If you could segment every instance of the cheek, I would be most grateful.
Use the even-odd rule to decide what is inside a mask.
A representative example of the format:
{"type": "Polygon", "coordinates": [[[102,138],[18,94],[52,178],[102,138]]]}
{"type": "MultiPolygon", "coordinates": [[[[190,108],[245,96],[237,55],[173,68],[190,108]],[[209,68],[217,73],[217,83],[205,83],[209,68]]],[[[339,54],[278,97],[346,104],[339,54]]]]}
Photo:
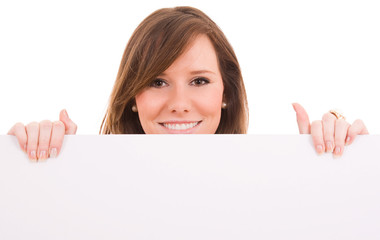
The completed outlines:
{"type": "Polygon", "coordinates": [[[220,123],[221,113],[221,109],[223,97],[223,89],[213,89],[213,91],[208,91],[208,92],[201,95],[197,98],[197,110],[201,115],[205,116],[207,120],[204,122],[203,127],[200,133],[207,134],[214,134],[216,131],[220,123]]]}
{"type": "Polygon", "coordinates": [[[143,91],[143,92],[139,94],[135,97],[140,121],[144,129],[144,123],[150,121],[155,118],[162,108],[163,102],[162,104],[163,99],[162,96],[158,96],[150,91],[143,91]]]}
{"type": "Polygon", "coordinates": [[[199,94],[196,98],[194,98],[197,103],[197,109],[203,113],[204,115],[208,115],[210,117],[216,118],[220,119],[221,110],[221,106],[223,98],[223,87],[219,87],[211,90],[209,90],[199,94]]]}

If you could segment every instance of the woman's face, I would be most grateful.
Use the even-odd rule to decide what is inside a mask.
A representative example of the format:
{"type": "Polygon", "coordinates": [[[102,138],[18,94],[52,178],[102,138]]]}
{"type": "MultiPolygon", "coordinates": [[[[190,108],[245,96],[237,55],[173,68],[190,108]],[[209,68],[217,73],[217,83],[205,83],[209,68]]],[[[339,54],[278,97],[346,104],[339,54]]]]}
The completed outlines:
{"type": "Polygon", "coordinates": [[[217,55],[209,38],[205,35],[199,35],[183,54],[176,59],[171,66],[154,80],[149,87],[136,96],[136,104],[140,121],[143,129],[146,134],[186,134],[190,133],[203,134],[214,134],[218,127],[220,121],[224,87],[220,71],[218,66],[217,55]]]}

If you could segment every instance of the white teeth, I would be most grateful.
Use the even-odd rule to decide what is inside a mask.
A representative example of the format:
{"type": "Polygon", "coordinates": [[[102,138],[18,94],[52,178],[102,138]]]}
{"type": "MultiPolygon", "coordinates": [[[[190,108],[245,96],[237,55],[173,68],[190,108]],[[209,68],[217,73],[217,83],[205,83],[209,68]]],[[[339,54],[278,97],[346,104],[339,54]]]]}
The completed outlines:
{"type": "Polygon", "coordinates": [[[194,127],[200,122],[193,122],[195,123],[181,124],[169,124],[165,123],[163,124],[166,128],[174,130],[186,130],[194,127]]]}

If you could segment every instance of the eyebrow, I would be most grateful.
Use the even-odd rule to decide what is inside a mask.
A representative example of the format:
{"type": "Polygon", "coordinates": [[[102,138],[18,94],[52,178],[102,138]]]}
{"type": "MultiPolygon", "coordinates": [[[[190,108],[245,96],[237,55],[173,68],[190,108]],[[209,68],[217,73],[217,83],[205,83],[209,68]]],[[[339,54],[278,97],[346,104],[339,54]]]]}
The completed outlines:
{"type": "Polygon", "coordinates": [[[206,70],[198,70],[190,72],[190,73],[194,75],[206,73],[216,74],[214,72],[206,70]]]}
{"type": "MultiPolygon", "coordinates": [[[[216,75],[217,74],[213,72],[208,70],[194,70],[196,71],[191,71],[190,73],[191,75],[195,75],[207,73],[216,75]]],[[[158,76],[165,76],[168,74],[162,73],[158,76]]]]}

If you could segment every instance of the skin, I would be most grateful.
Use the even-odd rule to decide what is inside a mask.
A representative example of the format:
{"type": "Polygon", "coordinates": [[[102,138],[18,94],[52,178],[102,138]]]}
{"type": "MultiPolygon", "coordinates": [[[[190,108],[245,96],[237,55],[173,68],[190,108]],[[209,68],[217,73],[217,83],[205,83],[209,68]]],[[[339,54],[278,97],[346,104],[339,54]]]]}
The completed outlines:
{"type": "Polygon", "coordinates": [[[17,123],[9,130],[8,135],[13,135],[17,137],[20,146],[23,151],[26,152],[30,160],[34,162],[38,160],[41,161],[45,160],[49,157],[55,157],[59,154],[63,141],[64,135],[68,135],[75,134],[77,130],[77,126],[69,117],[66,110],[61,110],[59,117],[59,121],[52,122],[48,120],[46,120],[39,122],[31,122],[25,126],[21,123],[17,123]]]}
{"type": "Polygon", "coordinates": [[[136,96],[136,103],[141,124],[145,133],[150,134],[186,134],[190,133],[207,134],[214,134],[218,127],[220,121],[224,88],[221,74],[218,67],[217,56],[212,44],[207,36],[203,35],[196,38],[193,44],[164,72],[153,81],[151,85],[136,96]]]}
{"type": "Polygon", "coordinates": [[[340,157],[343,153],[345,145],[350,145],[354,140],[357,135],[369,134],[367,129],[362,120],[355,120],[352,125],[345,120],[341,119],[337,119],[334,115],[329,112],[323,115],[322,120],[318,120],[314,121],[310,124],[309,117],[305,110],[301,105],[297,103],[293,103],[293,107],[296,113],[297,117],[297,121],[299,129],[300,134],[311,134],[313,139],[314,146],[318,154],[321,154],[325,152],[333,153],[334,157],[340,157]]]}
{"type": "MultiPolygon", "coordinates": [[[[219,124],[222,109],[223,95],[223,84],[216,60],[216,54],[208,38],[200,35],[179,58],[147,88],[136,96],[136,105],[140,120],[145,133],[152,134],[174,134],[178,133],[187,134],[191,133],[206,134],[214,134],[219,124]]],[[[77,126],[69,117],[66,110],[62,110],[59,117],[59,121],[52,122],[48,120],[30,123],[26,126],[21,123],[16,123],[7,134],[16,136],[22,150],[26,152],[31,161],[40,161],[45,160],[49,157],[55,157],[59,154],[63,141],[64,135],[76,134],[77,126]]],[[[323,114],[322,120],[313,121],[310,125],[308,114],[300,104],[294,102],[293,107],[296,113],[299,130],[300,134],[311,134],[317,153],[321,154],[327,152],[337,157],[342,156],[345,145],[351,144],[357,135],[369,134],[362,120],[356,120],[352,125],[343,119],[337,120],[335,116],[330,113],[323,114]]],[[[226,101],[228,109],[228,99],[226,101]]]]}

